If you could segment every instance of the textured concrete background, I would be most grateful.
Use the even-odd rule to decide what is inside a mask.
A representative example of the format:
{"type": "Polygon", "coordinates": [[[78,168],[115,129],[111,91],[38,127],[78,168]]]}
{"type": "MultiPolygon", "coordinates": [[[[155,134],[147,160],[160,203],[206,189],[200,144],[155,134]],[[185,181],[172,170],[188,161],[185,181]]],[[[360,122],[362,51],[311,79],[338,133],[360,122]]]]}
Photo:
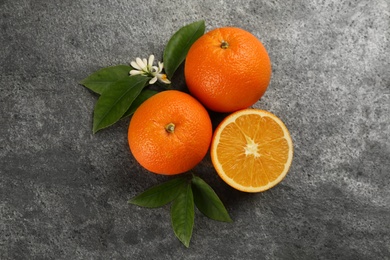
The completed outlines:
{"type": "MultiPolygon", "coordinates": [[[[330,0],[218,1],[166,1],[84,0],[78,1],[0,0],[0,259],[390,259],[390,5],[387,0],[335,1],[330,0]],[[151,210],[128,205],[127,200],[145,189],[167,179],[144,171],[135,161],[128,149],[126,136],[128,120],[92,136],[92,111],[97,97],[77,83],[101,67],[127,63],[138,56],[145,57],[153,52],[159,58],[167,41],[180,26],[205,18],[207,30],[223,26],[237,26],[250,31],[262,41],[268,50],[273,64],[273,75],[268,91],[255,107],[269,110],[279,116],[290,129],[295,145],[295,157],[289,174],[279,186],[261,194],[244,194],[230,188],[217,177],[208,156],[196,170],[214,188],[226,205],[234,221],[228,224],[209,220],[197,211],[192,241],[188,250],[174,237],[169,218],[169,207],[151,210]]],[[[182,87],[183,80],[178,77],[176,87],[182,87]]]]}

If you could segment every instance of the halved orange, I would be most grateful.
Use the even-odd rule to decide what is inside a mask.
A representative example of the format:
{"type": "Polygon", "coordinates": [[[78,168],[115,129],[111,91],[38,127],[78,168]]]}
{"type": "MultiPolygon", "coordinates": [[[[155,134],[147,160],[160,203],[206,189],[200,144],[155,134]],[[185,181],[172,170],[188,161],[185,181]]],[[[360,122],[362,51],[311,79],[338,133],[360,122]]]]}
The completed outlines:
{"type": "Polygon", "coordinates": [[[267,190],[279,183],[286,175],[292,162],[293,154],[293,143],[289,132],[285,125],[278,117],[271,113],[264,110],[254,109],[244,109],[233,113],[224,119],[217,128],[214,134],[211,147],[211,157],[214,167],[221,178],[230,186],[238,190],[246,192],[259,192],[267,190]]]}

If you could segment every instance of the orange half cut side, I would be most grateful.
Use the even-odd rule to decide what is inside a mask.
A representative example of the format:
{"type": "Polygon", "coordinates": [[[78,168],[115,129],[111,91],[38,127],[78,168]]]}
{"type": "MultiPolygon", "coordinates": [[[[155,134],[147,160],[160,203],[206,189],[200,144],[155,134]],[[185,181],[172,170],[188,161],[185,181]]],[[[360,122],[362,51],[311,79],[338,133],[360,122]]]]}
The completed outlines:
{"type": "Polygon", "coordinates": [[[286,175],[291,165],[293,156],[293,145],[291,137],[288,130],[285,125],[278,117],[271,113],[264,110],[254,109],[245,109],[236,112],[230,115],[222,121],[215,131],[211,147],[211,156],[212,162],[219,176],[229,185],[238,190],[246,192],[259,192],[267,190],[279,183],[286,175]]]}

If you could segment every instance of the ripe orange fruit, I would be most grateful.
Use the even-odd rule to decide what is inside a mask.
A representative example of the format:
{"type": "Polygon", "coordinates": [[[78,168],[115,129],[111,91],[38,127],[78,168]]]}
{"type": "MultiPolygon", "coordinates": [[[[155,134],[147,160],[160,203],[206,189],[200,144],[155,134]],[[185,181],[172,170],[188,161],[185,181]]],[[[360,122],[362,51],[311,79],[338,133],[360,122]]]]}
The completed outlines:
{"type": "Polygon", "coordinates": [[[186,83],[191,93],[195,97],[208,108],[214,111],[221,112],[231,112],[250,107],[262,97],[266,90],[270,81],[271,75],[271,64],[267,51],[261,42],[252,34],[242,29],[233,27],[224,27],[210,31],[199,38],[191,47],[186,57],[184,70],[186,83]]]}
{"type": "Polygon", "coordinates": [[[167,90],[159,93],[146,100],[136,111],[133,115],[131,119],[128,131],[128,140],[131,152],[135,158],[143,167],[152,172],[159,174],[173,175],[185,172],[193,168],[203,159],[207,152],[211,141],[212,133],[212,126],[210,118],[207,111],[196,99],[185,93],[174,90],[167,90]]]}
{"type": "Polygon", "coordinates": [[[283,122],[277,117],[271,113],[263,110],[253,109],[245,109],[236,112],[230,115],[222,121],[215,131],[211,146],[211,156],[212,162],[219,176],[228,184],[236,189],[247,192],[257,192],[264,191],[278,184],[286,175],[290,167],[293,156],[293,145],[289,132],[283,122]]]}

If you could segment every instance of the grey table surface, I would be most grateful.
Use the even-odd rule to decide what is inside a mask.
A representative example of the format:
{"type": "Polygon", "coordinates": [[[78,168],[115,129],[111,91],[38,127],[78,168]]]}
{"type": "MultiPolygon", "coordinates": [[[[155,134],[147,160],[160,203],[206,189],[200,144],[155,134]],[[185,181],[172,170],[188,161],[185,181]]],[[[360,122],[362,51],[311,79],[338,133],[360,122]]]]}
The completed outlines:
{"type": "MultiPolygon", "coordinates": [[[[78,1],[0,0],[0,259],[390,259],[390,3],[386,0],[335,1],[329,0],[314,1],[292,0],[255,1],[237,0],[168,1],[82,0],[78,1]],[[255,194],[241,193],[230,188],[217,177],[208,154],[196,170],[215,190],[225,204],[234,222],[224,223],[209,220],[197,211],[190,248],[186,248],[174,237],[169,216],[169,206],[152,210],[129,205],[126,200],[167,178],[147,172],[132,157],[127,144],[128,119],[96,134],[92,134],[92,111],[98,97],[77,83],[98,69],[112,65],[127,64],[135,58],[155,54],[159,59],[170,36],[182,26],[201,19],[205,19],[207,31],[217,27],[234,26],[248,30],[260,39],[268,49],[273,68],[272,80],[266,94],[253,106],[271,111],[280,117],[288,127],[294,141],[295,154],[291,170],[281,184],[266,192],[255,194]]],[[[184,81],[179,75],[175,83],[178,88],[183,87],[184,81]]]]}

